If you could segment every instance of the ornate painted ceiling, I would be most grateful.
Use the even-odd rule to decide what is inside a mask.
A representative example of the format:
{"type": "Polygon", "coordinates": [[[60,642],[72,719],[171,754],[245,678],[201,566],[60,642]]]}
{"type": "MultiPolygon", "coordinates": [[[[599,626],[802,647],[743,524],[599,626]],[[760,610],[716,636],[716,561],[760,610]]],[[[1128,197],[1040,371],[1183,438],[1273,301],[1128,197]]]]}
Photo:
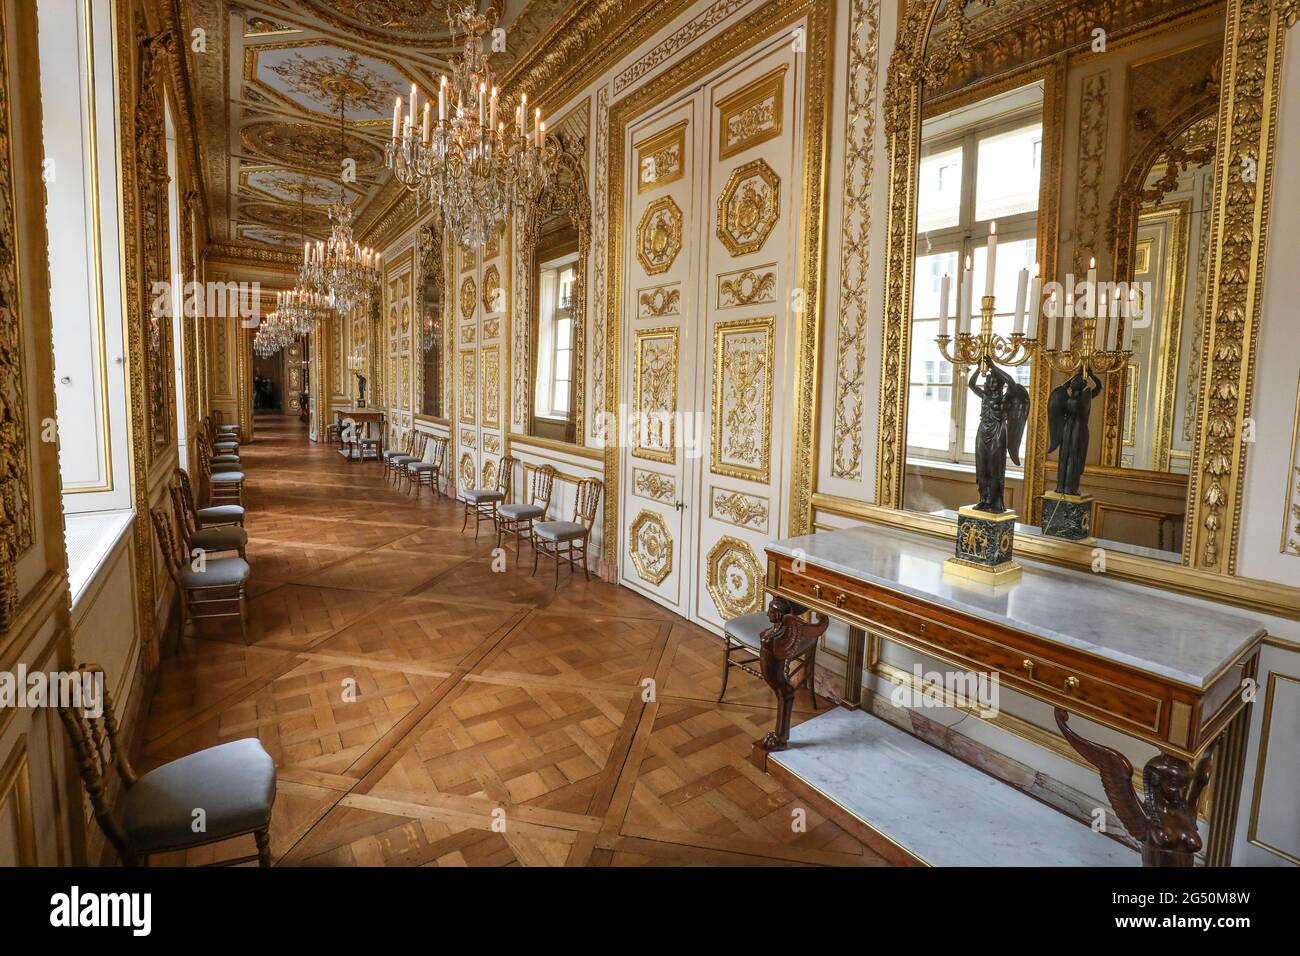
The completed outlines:
{"type": "MultiPolygon", "coordinates": [[[[192,38],[202,29],[200,49],[192,41],[190,55],[211,243],[220,253],[268,258],[300,248],[300,234],[319,239],[328,233],[327,206],[342,197],[355,208],[362,224],[396,192],[384,167],[383,147],[388,134],[393,100],[417,82],[424,91],[436,90],[437,79],[461,44],[450,36],[443,0],[189,0],[185,25],[192,38]],[[344,161],[355,160],[355,181],[343,182],[344,161]]],[[[493,55],[494,66],[504,81],[546,45],[546,39],[581,4],[580,0],[478,0],[481,8],[496,7],[505,35],[505,50],[493,55]]]]}

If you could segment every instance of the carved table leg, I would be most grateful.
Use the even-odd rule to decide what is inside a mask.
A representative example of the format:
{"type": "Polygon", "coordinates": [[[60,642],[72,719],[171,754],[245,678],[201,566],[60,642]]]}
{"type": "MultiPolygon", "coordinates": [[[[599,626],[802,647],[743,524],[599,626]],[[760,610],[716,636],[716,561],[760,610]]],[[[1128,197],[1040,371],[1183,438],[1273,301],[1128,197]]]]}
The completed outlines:
{"type": "Polygon", "coordinates": [[[1059,729],[1075,750],[1098,769],[1106,795],[1127,831],[1141,843],[1143,865],[1153,867],[1191,867],[1202,843],[1196,824],[1198,801],[1212,773],[1217,742],[1194,768],[1184,759],[1162,753],[1151,759],[1143,769],[1144,799],[1139,800],[1132,784],[1133,767],[1130,761],[1118,751],[1084,739],[1068,727],[1068,713],[1056,707],[1054,714],[1059,729]]]}
{"type": "Polygon", "coordinates": [[[772,626],[760,636],[760,673],[777,698],[777,720],[775,729],[768,733],[757,746],[764,752],[783,750],[787,747],[796,687],[789,681],[789,663],[803,654],[827,629],[830,620],[824,616],[814,623],[805,622],[800,616],[808,609],[777,596],[772,600],[767,613],[772,626]]]}

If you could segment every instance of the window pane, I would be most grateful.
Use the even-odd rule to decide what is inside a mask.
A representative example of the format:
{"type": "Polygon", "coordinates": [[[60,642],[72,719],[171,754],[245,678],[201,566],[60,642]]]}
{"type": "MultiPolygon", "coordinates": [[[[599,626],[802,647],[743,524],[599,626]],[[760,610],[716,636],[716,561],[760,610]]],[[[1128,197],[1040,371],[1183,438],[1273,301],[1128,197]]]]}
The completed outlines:
{"type": "Polygon", "coordinates": [[[557,336],[556,347],[559,349],[571,349],[572,319],[561,319],[556,323],[557,331],[557,336]]]}
{"type": "Polygon", "coordinates": [[[952,417],[952,367],[940,354],[934,339],[938,327],[936,321],[918,321],[913,324],[912,358],[910,370],[911,385],[909,399],[908,424],[908,445],[917,448],[946,451],[950,448],[952,417]]]}
{"type": "Polygon", "coordinates": [[[567,414],[569,407],[569,382],[557,383],[554,406],[554,411],[563,414],[567,414]]]}
{"type": "MultiPolygon", "coordinates": [[[[1027,269],[1032,278],[1036,264],[1036,238],[1011,241],[999,240],[997,254],[997,270],[994,289],[996,311],[1000,314],[1007,313],[1007,332],[1011,331],[1011,316],[1016,304],[1018,274],[1021,269],[1027,269]]],[[[973,317],[973,330],[978,332],[980,320],[980,300],[985,288],[987,245],[981,245],[973,251],[972,264],[975,287],[972,301],[973,317]]]]}
{"type": "Polygon", "coordinates": [[[1030,212],[1038,208],[1042,130],[1041,122],[1018,129],[982,137],[978,145],[975,219],[980,221],[1030,212]]]}
{"type": "Polygon", "coordinates": [[[962,171],[962,152],[959,146],[923,157],[920,164],[917,226],[919,232],[954,226],[959,223],[962,171]]]}
{"type": "Polygon", "coordinates": [[[937,318],[939,311],[939,296],[942,277],[945,273],[950,276],[949,302],[948,314],[950,319],[954,319],[956,314],[956,304],[955,291],[957,279],[957,253],[954,251],[917,257],[914,281],[914,316],[922,318],[937,318]]]}
{"type": "Polygon", "coordinates": [[[567,349],[557,351],[555,364],[557,381],[569,379],[570,369],[571,351],[567,349]]]}

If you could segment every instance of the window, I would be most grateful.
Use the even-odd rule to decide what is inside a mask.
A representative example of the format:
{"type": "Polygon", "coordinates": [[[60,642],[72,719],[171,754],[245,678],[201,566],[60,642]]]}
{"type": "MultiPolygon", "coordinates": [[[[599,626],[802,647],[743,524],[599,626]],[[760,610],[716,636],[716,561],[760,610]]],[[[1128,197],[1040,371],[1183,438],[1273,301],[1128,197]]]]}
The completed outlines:
{"type": "MultiPolygon", "coordinates": [[[[972,331],[980,331],[979,299],[982,294],[990,226],[996,220],[998,237],[994,329],[1003,334],[1011,333],[1019,270],[1036,268],[1036,240],[1042,140],[1041,90],[1036,103],[1026,103],[1025,90],[928,122],[923,139],[919,178],[917,259],[915,263],[912,341],[909,384],[908,449],[910,456],[972,466],[980,403],[965,385],[972,370],[963,368],[960,381],[954,381],[954,367],[944,359],[934,339],[939,330],[940,292],[943,275],[951,276],[948,315],[955,317],[958,272],[969,256],[976,282],[972,331]]],[[[1027,385],[1032,371],[1029,364],[1009,371],[1016,380],[1027,385]]]]}
{"type": "Polygon", "coordinates": [[[46,208],[59,458],[70,582],[74,604],[102,561],[130,526],[132,516],[130,436],[124,356],[126,352],[120,260],[117,127],[112,4],[100,0],[39,0],[37,10],[46,188],[46,208]]]}
{"type": "Polygon", "coordinates": [[[576,275],[576,257],[570,256],[565,259],[544,264],[540,267],[538,281],[538,346],[534,414],[541,418],[567,420],[570,415],[573,384],[572,379],[573,357],[573,288],[576,275]]]}

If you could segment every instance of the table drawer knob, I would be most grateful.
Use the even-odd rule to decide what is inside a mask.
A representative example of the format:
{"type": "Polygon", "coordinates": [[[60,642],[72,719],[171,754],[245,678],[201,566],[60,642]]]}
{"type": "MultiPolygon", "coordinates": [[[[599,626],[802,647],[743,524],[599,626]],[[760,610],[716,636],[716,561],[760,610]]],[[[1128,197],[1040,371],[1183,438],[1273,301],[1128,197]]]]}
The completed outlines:
{"type": "Polygon", "coordinates": [[[1074,676],[1068,676],[1064,683],[1064,689],[1067,694],[1071,693],[1077,689],[1080,683],[1078,678],[1074,676]]]}
{"type": "Polygon", "coordinates": [[[822,596],[822,588],[820,584],[814,583],[812,586],[812,591],[814,596],[819,600],[822,596]]]}
{"type": "Polygon", "coordinates": [[[1032,679],[1035,663],[1030,659],[1027,658],[1022,661],[1022,668],[1032,679]]]}
{"type": "Polygon", "coordinates": [[[847,599],[847,593],[841,592],[836,596],[835,601],[835,605],[838,607],[842,607],[847,599]]]}

